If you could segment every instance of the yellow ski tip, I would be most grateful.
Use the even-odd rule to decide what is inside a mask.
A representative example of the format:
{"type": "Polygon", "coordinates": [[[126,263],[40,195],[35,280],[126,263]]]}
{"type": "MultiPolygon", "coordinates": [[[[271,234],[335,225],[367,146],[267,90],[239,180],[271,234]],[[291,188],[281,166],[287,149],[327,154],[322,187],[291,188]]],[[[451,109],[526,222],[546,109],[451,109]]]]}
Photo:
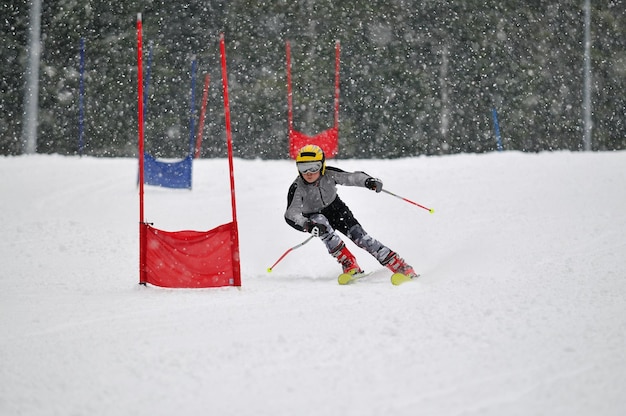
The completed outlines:
{"type": "Polygon", "coordinates": [[[348,284],[352,281],[353,277],[351,274],[350,274],[345,273],[338,276],[338,282],[340,285],[344,285],[348,284]]]}
{"type": "Polygon", "coordinates": [[[391,277],[391,283],[396,286],[400,285],[406,282],[411,281],[411,277],[403,274],[401,273],[394,273],[391,277]]]}

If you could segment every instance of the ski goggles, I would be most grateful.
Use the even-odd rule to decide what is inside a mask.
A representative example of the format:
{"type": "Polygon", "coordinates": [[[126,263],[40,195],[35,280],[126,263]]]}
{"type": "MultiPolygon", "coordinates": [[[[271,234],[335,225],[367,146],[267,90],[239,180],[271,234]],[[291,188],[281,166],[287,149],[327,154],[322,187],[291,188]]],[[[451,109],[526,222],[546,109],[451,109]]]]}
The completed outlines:
{"type": "Polygon", "coordinates": [[[322,162],[320,161],[314,161],[310,162],[301,162],[297,163],[297,167],[299,172],[302,174],[311,173],[315,173],[319,171],[322,167],[322,162]]]}

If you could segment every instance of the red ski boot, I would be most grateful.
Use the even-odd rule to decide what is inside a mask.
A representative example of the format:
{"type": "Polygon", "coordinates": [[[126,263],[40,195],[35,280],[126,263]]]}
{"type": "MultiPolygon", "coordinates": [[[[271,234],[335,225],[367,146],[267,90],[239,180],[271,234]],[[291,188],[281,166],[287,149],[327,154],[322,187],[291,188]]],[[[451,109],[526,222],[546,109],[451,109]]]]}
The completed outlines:
{"type": "Polygon", "coordinates": [[[357,262],[354,256],[347,248],[343,242],[331,253],[341,265],[343,269],[343,274],[354,274],[363,272],[357,262]]]}
{"type": "Polygon", "coordinates": [[[413,268],[409,265],[400,257],[394,252],[392,250],[382,263],[386,267],[393,272],[391,280],[394,285],[398,285],[407,281],[418,277],[413,268]]]}
{"type": "Polygon", "coordinates": [[[341,265],[343,269],[343,273],[338,276],[338,283],[342,285],[348,284],[357,278],[357,276],[363,274],[363,271],[358,264],[353,254],[346,248],[344,243],[342,242],[338,248],[333,252],[331,253],[337,260],[341,265]]]}

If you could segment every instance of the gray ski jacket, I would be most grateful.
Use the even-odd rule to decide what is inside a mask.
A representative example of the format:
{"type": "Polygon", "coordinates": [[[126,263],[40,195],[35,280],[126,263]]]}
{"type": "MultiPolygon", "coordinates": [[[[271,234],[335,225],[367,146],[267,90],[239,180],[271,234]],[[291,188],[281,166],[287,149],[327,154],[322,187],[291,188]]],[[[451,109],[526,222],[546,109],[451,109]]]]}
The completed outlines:
{"type": "Polygon", "coordinates": [[[332,203],[337,196],[337,190],[336,185],[353,186],[365,187],[365,181],[372,176],[362,172],[346,172],[335,167],[327,166],[324,174],[316,181],[312,183],[308,183],[299,175],[292,184],[289,189],[288,196],[288,205],[284,215],[286,221],[293,226],[299,229],[303,230],[307,219],[306,215],[318,213],[332,203]]]}

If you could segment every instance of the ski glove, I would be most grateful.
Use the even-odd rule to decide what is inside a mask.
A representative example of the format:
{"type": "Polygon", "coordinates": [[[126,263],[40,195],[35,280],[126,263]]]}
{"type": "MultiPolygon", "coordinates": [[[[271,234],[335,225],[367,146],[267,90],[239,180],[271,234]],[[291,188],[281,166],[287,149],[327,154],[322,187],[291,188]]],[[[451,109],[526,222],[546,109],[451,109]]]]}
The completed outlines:
{"type": "Polygon", "coordinates": [[[382,181],[379,179],[369,177],[371,178],[366,179],[365,183],[365,187],[372,190],[376,191],[378,193],[382,191],[383,185],[382,181]]]}
{"type": "Polygon", "coordinates": [[[317,223],[309,219],[310,220],[307,220],[304,226],[304,230],[314,235],[315,236],[319,236],[325,234],[327,231],[327,227],[323,224],[317,223]]]}

